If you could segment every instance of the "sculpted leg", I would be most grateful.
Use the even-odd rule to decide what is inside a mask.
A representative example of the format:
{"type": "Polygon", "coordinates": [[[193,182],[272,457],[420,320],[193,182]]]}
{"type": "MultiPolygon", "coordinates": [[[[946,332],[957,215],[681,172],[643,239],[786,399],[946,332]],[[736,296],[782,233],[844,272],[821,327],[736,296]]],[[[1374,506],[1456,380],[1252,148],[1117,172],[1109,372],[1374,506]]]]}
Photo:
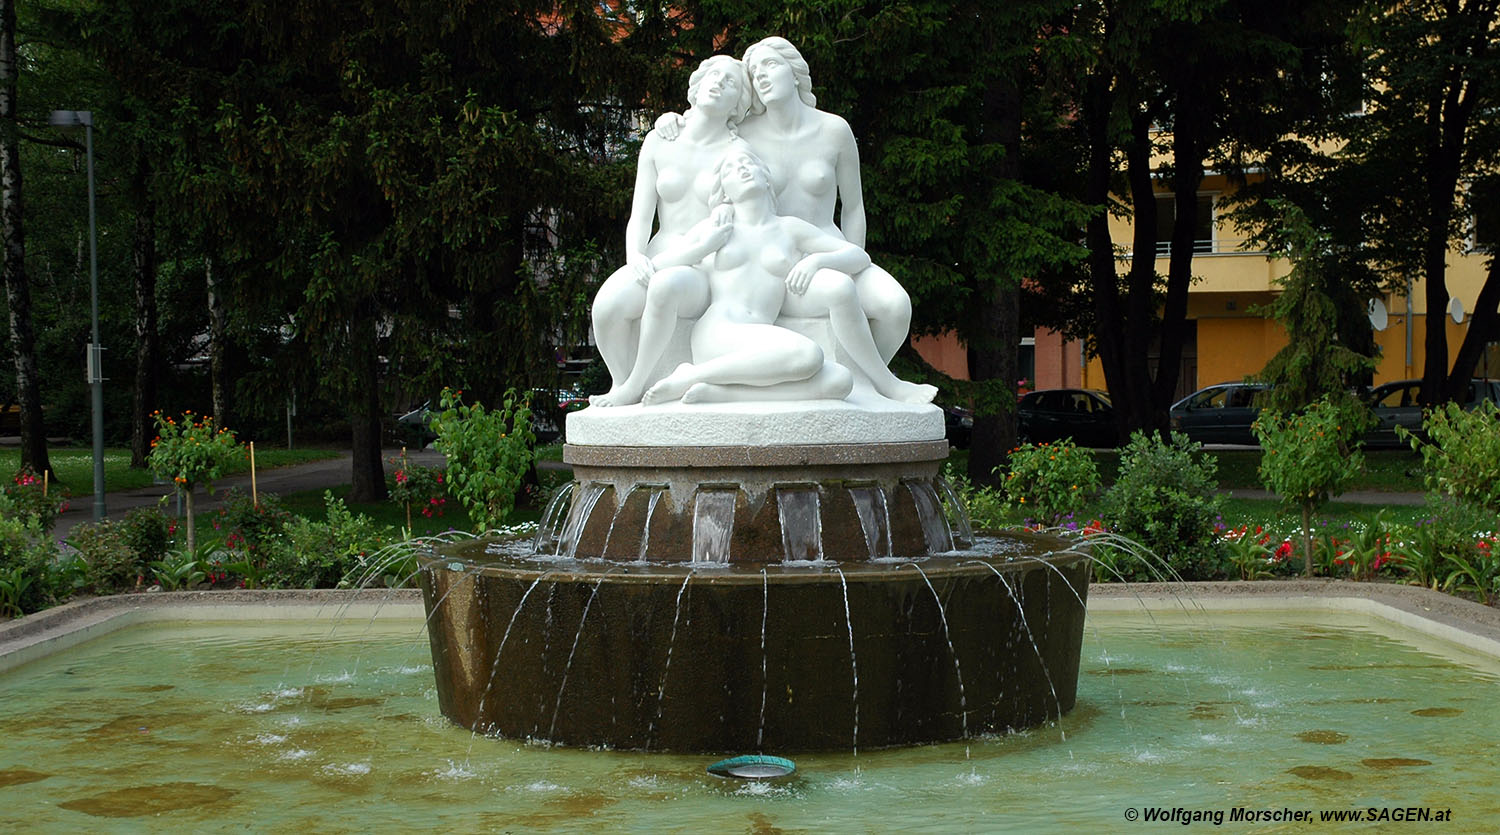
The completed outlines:
{"type": "Polygon", "coordinates": [[[596,295],[592,310],[592,317],[596,344],[612,378],[611,395],[615,393],[634,367],[638,343],[637,326],[646,304],[646,289],[636,282],[632,271],[622,268],[607,278],[596,295]]]}
{"type": "Polygon", "coordinates": [[[897,280],[881,267],[872,265],[854,277],[860,307],[868,319],[873,338],[882,359],[888,364],[907,339],[912,313],[910,297],[897,280]]]}
{"type": "Polygon", "coordinates": [[[824,365],[823,351],[810,339],[787,329],[765,324],[742,324],[703,320],[695,327],[693,343],[695,362],[683,364],[645,392],[642,401],[650,405],[682,399],[688,391],[700,384],[712,384],[723,388],[714,390],[721,396],[738,393],[734,400],[760,400],[768,387],[790,382],[807,380],[820,372],[824,365]]]}
{"type": "MultiPolygon", "coordinates": [[[[649,378],[670,341],[679,317],[691,318],[700,315],[707,305],[708,291],[706,278],[694,268],[680,267],[660,271],[653,276],[649,287],[644,289],[644,303],[640,319],[639,340],[633,365],[622,381],[618,376],[610,392],[590,398],[591,405],[604,406],[630,405],[642,401],[649,378]]],[[[609,366],[613,377],[615,367],[609,366]]]]}
{"type": "MultiPolygon", "coordinates": [[[[890,399],[910,403],[928,403],[936,396],[936,387],[902,381],[891,373],[874,340],[865,312],[860,305],[853,281],[845,274],[829,270],[817,272],[795,315],[819,315],[800,311],[827,311],[836,341],[857,366],[869,377],[877,392],[890,399]]],[[[788,303],[788,310],[795,303],[788,303]]]]}
{"type": "Polygon", "coordinates": [[[698,383],[688,388],[681,398],[684,403],[739,402],[750,400],[776,400],[789,401],[812,400],[842,400],[848,396],[853,386],[853,376],[847,368],[836,363],[825,361],[823,368],[811,378],[768,386],[751,386],[730,384],[698,383]]]}

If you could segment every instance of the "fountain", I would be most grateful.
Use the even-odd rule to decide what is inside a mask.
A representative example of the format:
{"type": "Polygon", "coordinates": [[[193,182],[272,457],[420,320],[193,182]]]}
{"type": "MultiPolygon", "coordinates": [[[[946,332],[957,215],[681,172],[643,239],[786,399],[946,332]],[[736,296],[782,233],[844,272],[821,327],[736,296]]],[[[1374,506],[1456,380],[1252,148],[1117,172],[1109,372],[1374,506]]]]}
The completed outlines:
{"type": "Polygon", "coordinates": [[[1036,534],[977,539],[939,469],[948,452],[934,388],[898,380],[886,365],[907,334],[911,301],[860,247],[864,220],[849,213],[858,195],[842,194],[848,241],[833,223],[834,180],[857,183],[857,155],[844,120],[815,109],[801,56],[783,39],[771,38],[748,49],[743,62],[716,55],[694,72],[685,115],[664,117],[642,146],[636,208],[627,231],[629,263],[604,281],[594,304],[595,333],[615,386],[568,420],[564,457],[576,479],[548,508],[533,541],[479,543],[446,549],[426,562],[422,575],[440,708],[451,721],[479,732],[579,746],[681,751],[852,750],[941,741],[1036,725],[1060,717],[1074,706],[1089,568],[1065,540],[1036,534]]]}

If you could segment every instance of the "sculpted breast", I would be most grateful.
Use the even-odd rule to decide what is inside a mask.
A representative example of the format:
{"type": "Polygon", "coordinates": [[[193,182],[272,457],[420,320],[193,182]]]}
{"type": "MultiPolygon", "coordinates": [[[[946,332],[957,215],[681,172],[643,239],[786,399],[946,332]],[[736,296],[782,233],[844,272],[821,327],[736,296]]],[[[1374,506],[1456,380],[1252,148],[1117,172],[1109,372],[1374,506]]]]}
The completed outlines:
{"type": "Polygon", "coordinates": [[[827,194],[836,188],[837,181],[834,166],[824,159],[812,159],[802,163],[797,167],[796,176],[796,185],[803,192],[812,195],[822,195],[827,194]]]}
{"type": "Polygon", "coordinates": [[[656,189],[660,199],[666,202],[676,202],[686,196],[693,184],[687,172],[682,166],[676,165],[662,166],[658,171],[656,182],[656,189]]]}

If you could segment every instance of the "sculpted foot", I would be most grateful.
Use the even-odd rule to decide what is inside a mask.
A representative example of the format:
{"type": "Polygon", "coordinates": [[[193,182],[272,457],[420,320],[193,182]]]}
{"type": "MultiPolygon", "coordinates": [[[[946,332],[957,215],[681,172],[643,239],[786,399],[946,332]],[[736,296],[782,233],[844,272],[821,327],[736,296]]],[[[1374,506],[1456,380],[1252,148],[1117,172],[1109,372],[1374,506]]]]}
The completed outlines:
{"type": "Polygon", "coordinates": [[[681,397],[683,403],[729,402],[735,399],[732,394],[724,386],[707,383],[696,383],[687,389],[681,397]]]}
{"type": "Polygon", "coordinates": [[[880,393],[887,398],[901,402],[913,404],[921,404],[930,403],[938,393],[938,389],[934,386],[926,384],[917,384],[897,379],[893,384],[881,387],[880,393]]]}
{"type": "Polygon", "coordinates": [[[684,395],[696,382],[693,378],[694,367],[689,363],[683,363],[669,375],[656,383],[647,390],[640,401],[647,405],[654,405],[682,399],[684,395]]]}
{"type": "Polygon", "coordinates": [[[641,393],[632,389],[623,387],[615,387],[605,394],[593,395],[588,398],[591,406],[607,407],[631,405],[641,402],[641,393]]]}

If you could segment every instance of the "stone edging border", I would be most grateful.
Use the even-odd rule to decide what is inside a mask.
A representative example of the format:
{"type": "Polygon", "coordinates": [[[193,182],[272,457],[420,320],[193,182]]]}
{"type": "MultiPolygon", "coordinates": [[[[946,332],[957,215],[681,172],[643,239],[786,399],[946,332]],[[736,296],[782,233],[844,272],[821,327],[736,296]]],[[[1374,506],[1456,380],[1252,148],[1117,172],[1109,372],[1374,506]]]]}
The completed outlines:
{"type": "MultiPolygon", "coordinates": [[[[0,625],[0,672],[131,624],[167,620],[311,619],[335,615],[368,618],[379,612],[395,616],[423,617],[421,594],[417,589],[373,590],[256,590],[141,593],[78,600],[0,625]]],[[[1500,610],[1421,587],[1331,580],[1260,581],[1121,584],[1113,583],[1090,585],[1088,606],[1095,611],[1131,611],[1152,603],[1201,611],[1284,610],[1349,611],[1368,614],[1500,659],[1500,610]]]]}
{"type": "Polygon", "coordinates": [[[1144,603],[1161,602],[1176,607],[1189,600],[1190,610],[1215,611],[1293,610],[1358,612],[1375,616],[1432,637],[1436,637],[1500,659],[1500,610],[1423,587],[1385,583],[1298,579],[1290,580],[1091,584],[1088,605],[1096,611],[1131,611],[1144,603]]]}

